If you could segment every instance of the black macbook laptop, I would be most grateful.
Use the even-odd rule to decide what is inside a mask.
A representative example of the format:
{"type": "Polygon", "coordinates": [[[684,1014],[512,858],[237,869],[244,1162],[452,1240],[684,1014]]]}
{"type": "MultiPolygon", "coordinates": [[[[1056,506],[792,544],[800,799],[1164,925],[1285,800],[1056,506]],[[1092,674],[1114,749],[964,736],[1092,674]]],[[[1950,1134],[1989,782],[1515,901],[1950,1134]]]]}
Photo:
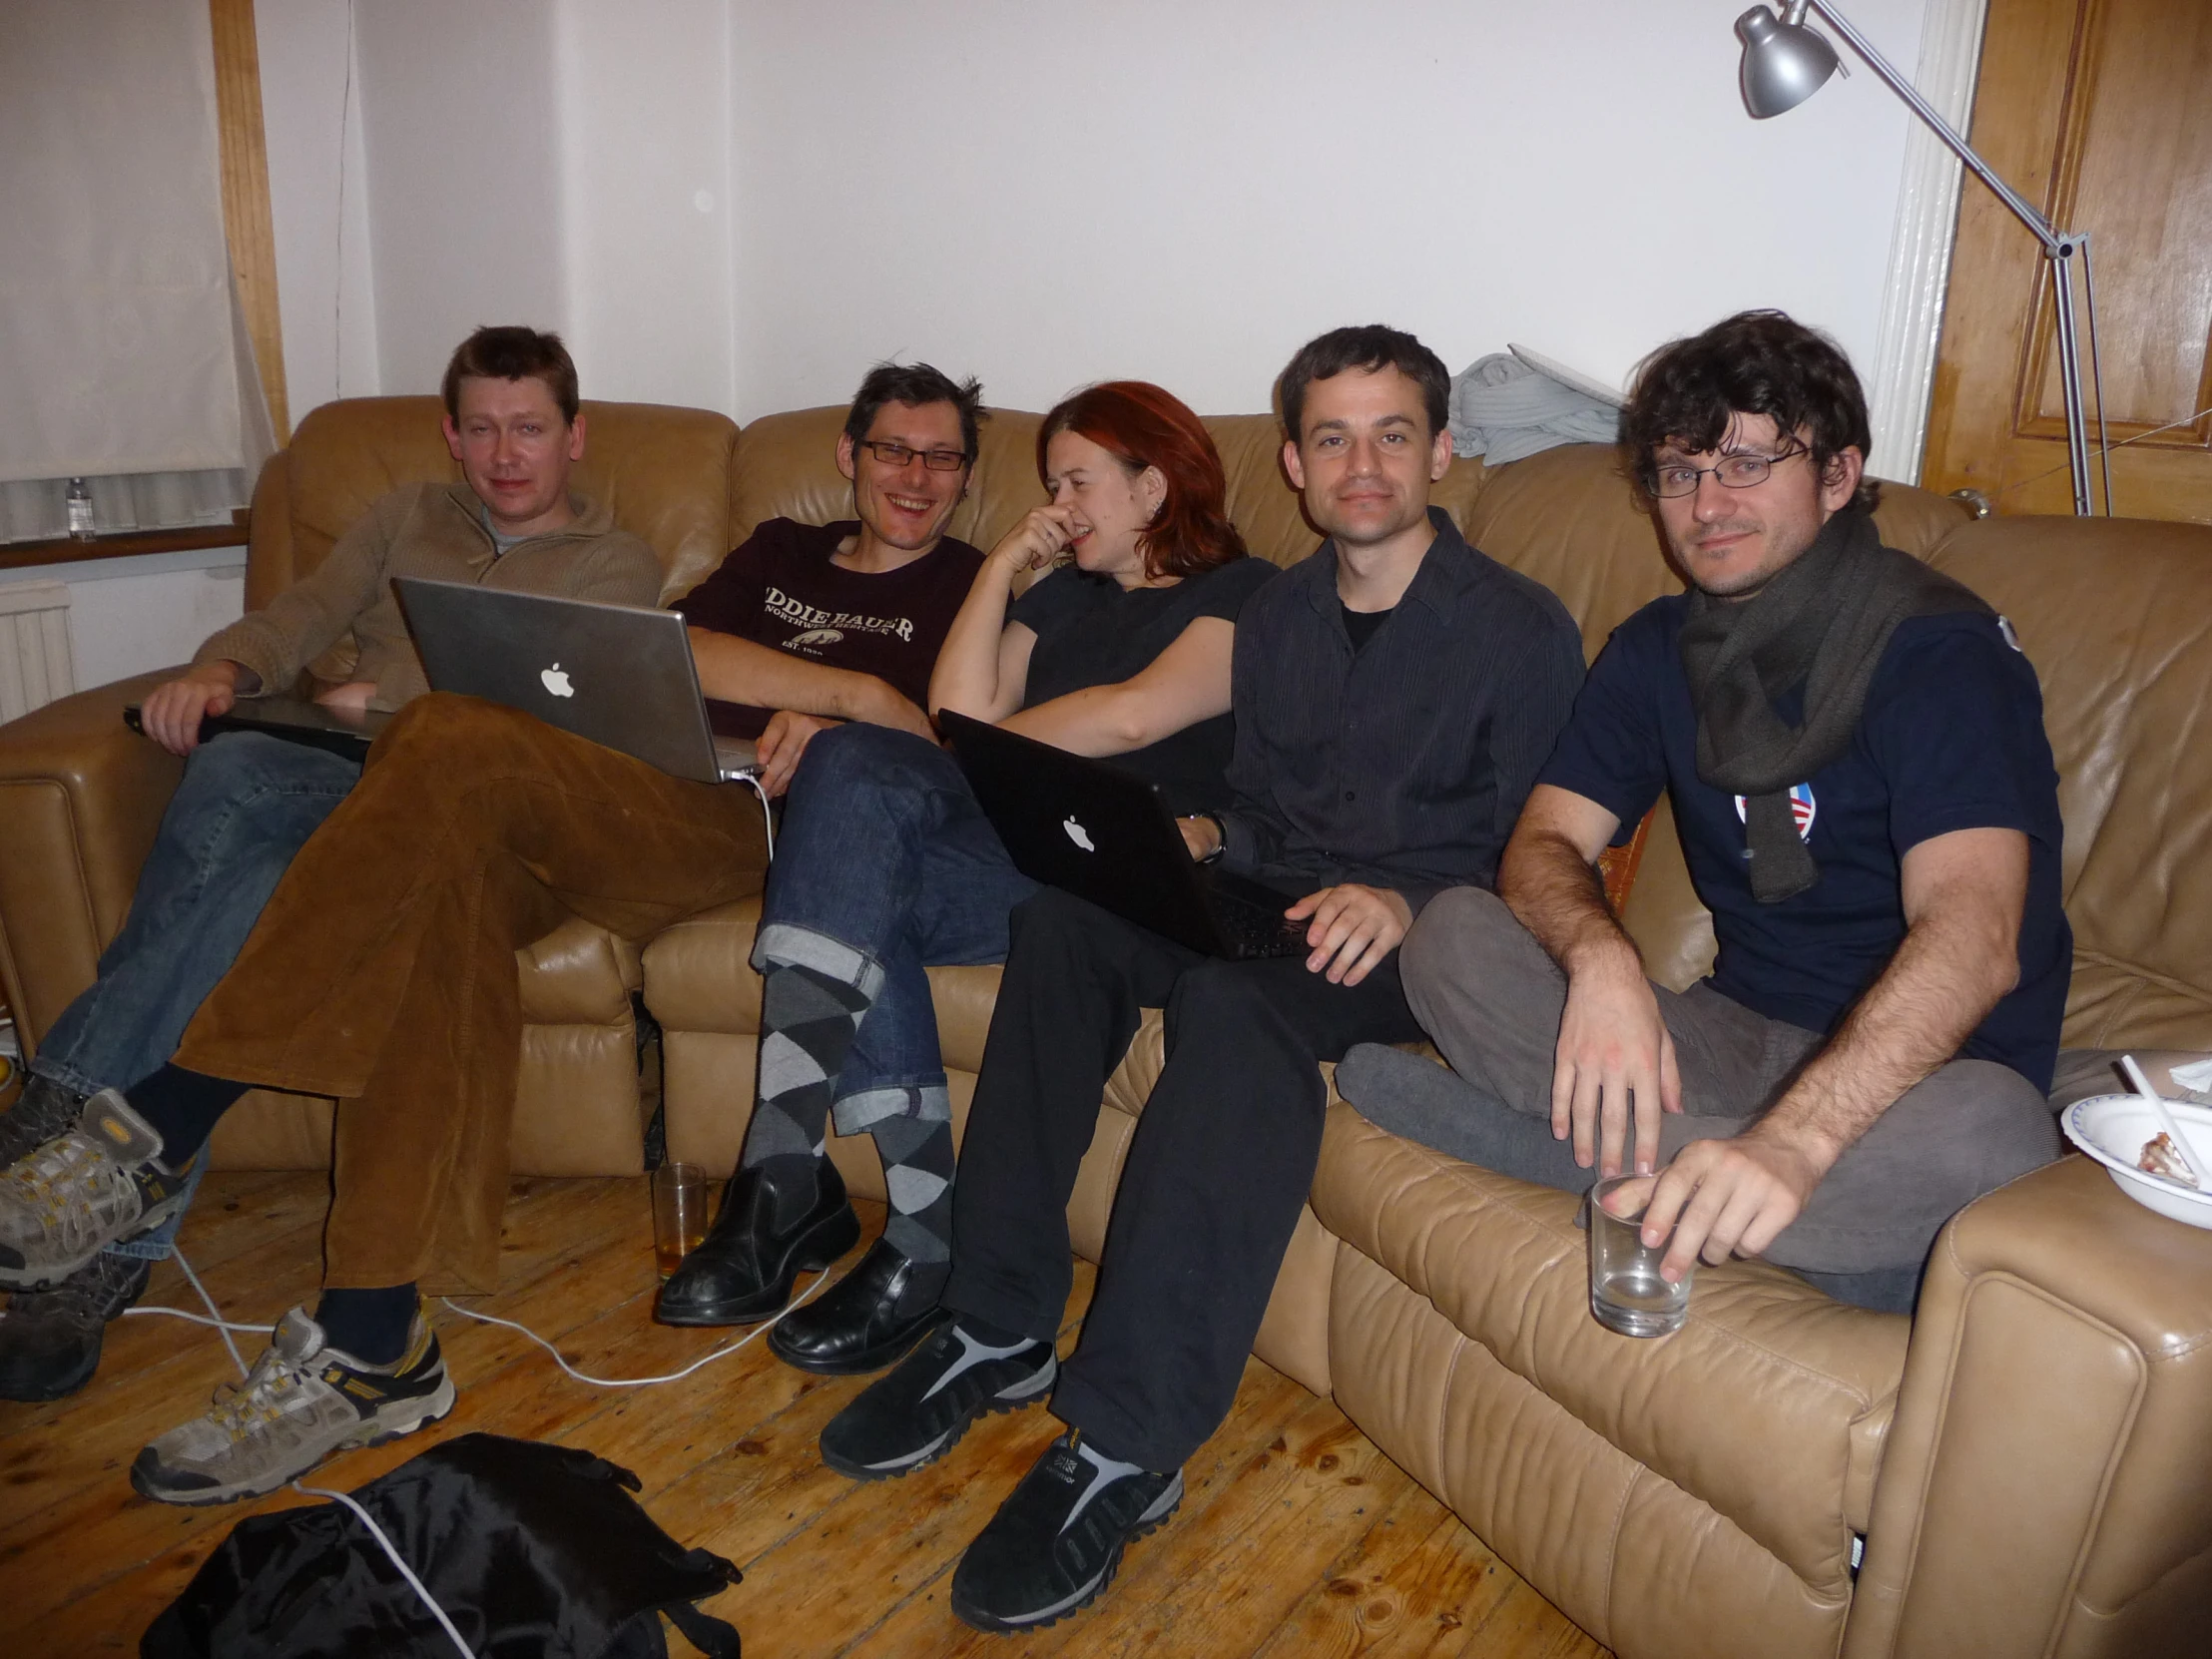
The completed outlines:
{"type": "Polygon", "coordinates": [[[1300,896],[1214,866],[1195,864],[1157,787],[1128,772],[950,712],[938,719],[966,778],[1017,868],[1033,879],[1066,890],[1203,953],[1234,960],[1305,954],[1307,924],[1287,922],[1283,911],[1300,896]]]}
{"type": "MultiPolygon", "coordinates": [[[[371,743],[392,716],[380,711],[340,712],[299,698],[274,697],[240,698],[226,714],[203,717],[199,735],[203,741],[224,733],[242,731],[257,732],[315,747],[356,762],[364,760],[371,743]]],[[[125,707],[124,721],[132,731],[143,731],[142,705],[133,702],[125,707]]]]}

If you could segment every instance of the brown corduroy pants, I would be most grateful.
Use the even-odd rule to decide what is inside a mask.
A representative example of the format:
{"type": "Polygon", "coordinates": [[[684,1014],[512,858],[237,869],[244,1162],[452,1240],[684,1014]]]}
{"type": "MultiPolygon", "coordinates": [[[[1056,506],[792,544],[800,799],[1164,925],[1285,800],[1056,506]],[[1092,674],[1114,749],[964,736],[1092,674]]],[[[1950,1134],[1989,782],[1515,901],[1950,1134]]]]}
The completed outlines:
{"type": "Polygon", "coordinates": [[[763,811],[749,788],[683,781],[496,704],[441,694],[412,702],[376,742],[358,786],[295,857],[234,966],[188,1027],[177,1064],[234,1081],[337,1098],[333,1202],[325,1235],[325,1285],[358,1289],[418,1281],[431,1290],[494,1290],[522,1025],[515,953],[573,913],[639,942],[689,914],[758,891],[767,866],[763,811]]]}

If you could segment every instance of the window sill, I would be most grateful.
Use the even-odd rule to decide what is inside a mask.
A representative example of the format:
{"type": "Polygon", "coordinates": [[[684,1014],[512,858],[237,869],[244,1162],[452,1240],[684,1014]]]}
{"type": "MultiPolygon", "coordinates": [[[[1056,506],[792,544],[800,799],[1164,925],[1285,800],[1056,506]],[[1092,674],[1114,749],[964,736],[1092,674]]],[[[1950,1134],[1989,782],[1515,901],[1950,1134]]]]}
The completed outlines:
{"type": "Polygon", "coordinates": [[[104,535],[89,543],[67,538],[0,544],[0,570],[39,566],[80,563],[169,552],[245,545],[249,541],[251,512],[239,510],[231,526],[212,526],[104,535]]]}

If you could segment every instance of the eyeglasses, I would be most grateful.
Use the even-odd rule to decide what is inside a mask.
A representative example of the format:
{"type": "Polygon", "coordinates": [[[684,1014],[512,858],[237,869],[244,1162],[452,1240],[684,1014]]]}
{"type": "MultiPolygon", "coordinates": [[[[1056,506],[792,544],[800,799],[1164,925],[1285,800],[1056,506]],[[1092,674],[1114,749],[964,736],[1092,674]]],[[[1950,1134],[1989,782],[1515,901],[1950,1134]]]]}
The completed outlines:
{"type": "Polygon", "coordinates": [[[878,461],[894,469],[902,469],[918,456],[927,469],[937,471],[954,471],[966,466],[968,458],[964,451],[945,449],[917,450],[897,442],[876,440],[863,442],[860,446],[870,450],[878,461]]]}
{"type": "Polygon", "coordinates": [[[1771,457],[1750,453],[1725,456],[1711,468],[1695,468],[1680,464],[1659,465],[1654,472],[1653,493],[1660,498],[1680,498],[1695,494],[1704,475],[1710,472],[1722,486],[1733,489],[1748,489],[1765,481],[1775,466],[1788,459],[1811,452],[1801,445],[1771,457]]]}

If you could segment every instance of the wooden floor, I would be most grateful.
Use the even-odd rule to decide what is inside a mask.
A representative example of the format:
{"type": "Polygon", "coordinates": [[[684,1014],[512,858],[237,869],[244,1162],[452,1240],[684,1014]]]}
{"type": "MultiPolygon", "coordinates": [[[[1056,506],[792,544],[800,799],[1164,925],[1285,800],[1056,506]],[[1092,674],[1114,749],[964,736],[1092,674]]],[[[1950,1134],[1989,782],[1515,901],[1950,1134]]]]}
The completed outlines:
{"type": "MultiPolygon", "coordinates": [[[[520,1336],[437,1309],[438,1333],[461,1392],[455,1412],[432,1430],[327,1464],[316,1482],[351,1489],[441,1437],[475,1428],[583,1445],[641,1474],[646,1508],[673,1536],[736,1560],[746,1579],[707,1606],[740,1627],[749,1659],[840,1655],[1374,1655],[1594,1656],[1603,1654],[1334,1408],[1257,1361],[1250,1363],[1231,1418],[1187,1467],[1188,1497],[1169,1527],[1133,1545],[1109,1594],[1086,1612],[1020,1639],[979,1636],[954,1620],[945,1601],[957,1555],[1058,1427],[1042,1409],[986,1419],[945,1460],[900,1480],[860,1486],[825,1468],[816,1450],[820,1428],[865,1382],[819,1380],[780,1365],[760,1342],[677,1384],[608,1391],[574,1382],[520,1336]]],[[[185,1509],[139,1499],[124,1474],[140,1444],[184,1418],[235,1371],[214,1333],[179,1320],[131,1317],[112,1327],[100,1376],[78,1397],[45,1407],[0,1404],[0,1652],[12,1659],[127,1651],[230,1527],[257,1505],[185,1509]]],[[[648,1317],[654,1282],[646,1188],[641,1180],[519,1181],[508,1211],[502,1295],[472,1303],[545,1333],[582,1369],[616,1377],[664,1373],[712,1350],[719,1335],[658,1328],[648,1317]]],[[[313,1293],[326,1188],[320,1175],[219,1174],[210,1178],[182,1237],[186,1252],[230,1318],[267,1322],[313,1293]]],[[[147,1301],[198,1308],[174,1263],[158,1269],[147,1301]]],[[[1079,1263],[1068,1331],[1089,1297],[1090,1269],[1079,1263]]],[[[258,1508],[307,1501],[287,1492],[258,1508]]]]}

